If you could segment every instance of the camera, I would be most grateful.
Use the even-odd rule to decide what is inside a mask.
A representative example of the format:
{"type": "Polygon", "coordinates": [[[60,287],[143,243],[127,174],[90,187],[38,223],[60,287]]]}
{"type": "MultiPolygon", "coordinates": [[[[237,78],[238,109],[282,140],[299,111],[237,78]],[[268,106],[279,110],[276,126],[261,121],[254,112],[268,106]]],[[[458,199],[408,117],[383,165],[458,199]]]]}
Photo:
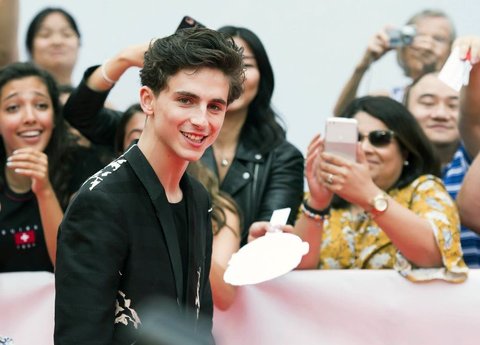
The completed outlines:
{"type": "Polygon", "coordinates": [[[413,41],[416,34],[416,28],[412,25],[407,25],[400,28],[401,29],[396,29],[388,30],[389,40],[389,47],[393,48],[411,45],[413,41]]]}

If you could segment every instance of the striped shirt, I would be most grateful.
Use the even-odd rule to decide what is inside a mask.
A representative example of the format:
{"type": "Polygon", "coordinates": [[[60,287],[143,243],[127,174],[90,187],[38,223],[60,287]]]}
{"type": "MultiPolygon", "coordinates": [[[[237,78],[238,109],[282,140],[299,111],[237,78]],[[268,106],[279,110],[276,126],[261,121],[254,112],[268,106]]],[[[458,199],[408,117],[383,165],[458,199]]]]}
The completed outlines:
{"type": "MultiPolygon", "coordinates": [[[[442,173],[442,179],[447,190],[451,197],[455,200],[461,186],[466,173],[471,163],[471,160],[462,143],[457,150],[449,164],[444,167],[442,173]]],[[[471,268],[480,268],[480,236],[466,227],[461,226],[461,242],[465,263],[471,268]]]]}

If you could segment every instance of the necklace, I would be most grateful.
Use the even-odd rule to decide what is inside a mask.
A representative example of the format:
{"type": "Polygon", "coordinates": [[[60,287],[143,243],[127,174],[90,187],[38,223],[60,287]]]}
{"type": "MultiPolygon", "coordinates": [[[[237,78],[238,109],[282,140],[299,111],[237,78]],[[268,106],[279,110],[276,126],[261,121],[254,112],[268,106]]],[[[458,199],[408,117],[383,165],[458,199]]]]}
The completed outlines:
{"type": "Polygon", "coordinates": [[[225,159],[227,158],[222,158],[221,161],[221,165],[222,167],[226,167],[230,164],[229,160],[225,159]]]}
{"type": "Polygon", "coordinates": [[[220,148],[214,146],[214,150],[216,159],[219,163],[219,167],[224,168],[225,168],[229,167],[232,162],[233,162],[234,158],[235,147],[227,149],[218,149],[220,148]]]}

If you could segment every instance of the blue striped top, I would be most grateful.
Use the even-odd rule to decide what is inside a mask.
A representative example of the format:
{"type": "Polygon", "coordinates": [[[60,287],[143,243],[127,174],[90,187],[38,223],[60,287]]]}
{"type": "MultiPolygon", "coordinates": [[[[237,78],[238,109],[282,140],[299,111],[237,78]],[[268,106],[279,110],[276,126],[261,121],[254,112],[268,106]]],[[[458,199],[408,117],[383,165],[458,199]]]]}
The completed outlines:
{"type": "MultiPolygon", "coordinates": [[[[449,164],[444,167],[442,173],[442,179],[450,196],[455,200],[459,191],[466,173],[471,163],[471,160],[462,143],[458,148],[449,164]]],[[[474,268],[480,268],[480,236],[466,227],[461,226],[461,243],[464,256],[464,260],[469,267],[474,268]]]]}

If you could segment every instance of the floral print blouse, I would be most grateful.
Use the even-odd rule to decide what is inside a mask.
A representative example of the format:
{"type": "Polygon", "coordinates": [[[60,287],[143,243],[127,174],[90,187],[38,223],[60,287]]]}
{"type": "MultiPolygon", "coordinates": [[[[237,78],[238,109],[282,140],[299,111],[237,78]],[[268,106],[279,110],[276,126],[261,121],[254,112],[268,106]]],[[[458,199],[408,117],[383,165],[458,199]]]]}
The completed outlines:
{"type": "Polygon", "coordinates": [[[432,175],[423,175],[404,188],[391,190],[388,194],[398,202],[429,221],[442,255],[444,268],[419,268],[408,262],[394,246],[388,237],[366,213],[361,213],[355,216],[348,209],[332,209],[324,222],[323,238],[320,251],[319,268],[324,269],[371,269],[394,268],[407,278],[413,281],[422,281],[436,279],[442,279],[454,282],[460,282],[466,280],[468,269],[462,259],[462,252],[460,243],[459,216],[455,205],[440,179],[432,175]]]}

